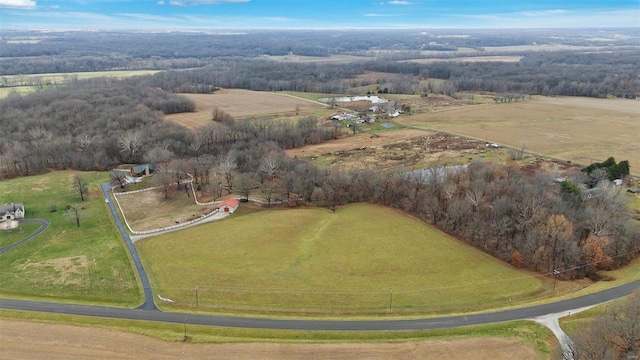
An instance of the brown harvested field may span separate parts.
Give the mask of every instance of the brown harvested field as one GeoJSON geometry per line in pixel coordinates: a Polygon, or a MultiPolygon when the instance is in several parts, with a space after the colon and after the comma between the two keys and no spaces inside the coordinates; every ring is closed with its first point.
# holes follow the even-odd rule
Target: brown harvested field
{"type": "Polygon", "coordinates": [[[401,342],[370,344],[364,343],[304,344],[284,344],[262,343],[236,344],[193,344],[178,342],[167,342],[123,331],[67,325],[7,320],[0,320],[0,359],[137,359],[204,359],[208,358],[223,359],[276,359],[280,360],[295,359],[324,359],[349,360],[357,358],[376,359],[453,359],[472,358],[478,360],[518,359],[527,360],[541,359],[536,352],[518,339],[493,337],[469,338],[415,342],[401,342]]]}
{"type": "Polygon", "coordinates": [[[485,62],[519,62],[522,58],[522,56],[474,56],[472,57],[464,57],[442,58],[418,59],[404,60],[407,62],[411,62],[423,64],[429,64],[437,62],[441,62],[445,61],[452,62],[466,62],[470,63],[485,62]]]}
{"type": "Polygon", "coordinates": [[[519,148],[526,142],[528,151],[585,165],[597,161],[602,161],[611,156],[619,160],[629,160],[632,174],[640,174],[640,120],[640,102],[633,100],[576,98],[557,98],[535,97],[531,101],[497,104],[476,105],[451,110],[403,116],[396,119],[398,123],[420,127],[425,129],[443,131],[497,143],[509,147],[519,148]]]}
{"type": "Polygon", "coordinates": [[[270,116],[274,115],[287,116],[295,116],[298,109],[301,116],[308,110],[329,107],[321,103],[284,94],[236,89],[221,89],[212,94],[180,94],[196,102],[196,111],[192,113],[183,113],[166,115],[165,118],[191,129],[201,126],[211,121],[213,109],[216,107],[237,118],[256,116],[270,116]]]}
{"type": "Polygon", "coordinates": [[[264,57],[271,60],[287,62],[304,63],[345,63],[357,61],[363,61],[374,60],[374,57],[357,56],[349,55],[331,55],[327,57],[305,56],[290,54],[292,55],[276,56],[268,56],[264,57]]]}

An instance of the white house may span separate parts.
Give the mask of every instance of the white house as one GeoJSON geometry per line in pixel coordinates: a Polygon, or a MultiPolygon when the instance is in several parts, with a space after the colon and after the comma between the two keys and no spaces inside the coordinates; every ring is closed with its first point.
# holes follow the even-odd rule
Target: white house
{"type": "Polygon", "coordinates": [[[15,219],[20,219],[24,218],[24,205],[21,203],[16,204],[12,203],[10,204],[5,204],[0,207],[0,221],[12,220],[15,219]]]}

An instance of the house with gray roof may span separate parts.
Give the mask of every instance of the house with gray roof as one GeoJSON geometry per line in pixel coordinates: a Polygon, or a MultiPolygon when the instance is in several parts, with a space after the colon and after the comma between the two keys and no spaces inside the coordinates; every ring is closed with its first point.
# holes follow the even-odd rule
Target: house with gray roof
{"type": "Polygon", "coordinates": [[[21,202],[16,204],[12,203],[10,204],[3,204],[0,208],[0,222],[9,220],[20,219],[24,218],[24,206],[21,202]]]}

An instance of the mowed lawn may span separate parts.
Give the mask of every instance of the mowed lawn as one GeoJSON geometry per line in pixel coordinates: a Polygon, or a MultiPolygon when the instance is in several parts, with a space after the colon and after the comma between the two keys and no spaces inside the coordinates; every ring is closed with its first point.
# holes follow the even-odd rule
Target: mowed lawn
{"type": "Polygon", "coordinates": [[[602,162],[612,155],[617,161],[629,160],[632,174],[640,174],[640,140],[640,102],[634,100],[561,97],[534,97],[521,102],[478,105],[453,110],[399,117],[395,120],[403,124],[431,130],[445,131],[517,148],[525,144],[528,151],[586,165],[595,162],[602,162]]]}
{"type": "Polygon", "coordinates": [[[223,220],[143,240],[136,243],[145,267],[149,274],[156,294],[174,301],[159,304],[165,308],[195,309],[197,286],[198,310],[298,313],[338,314],[343,313],[376,314],[389,312],[389,306],[396,313],[429,313],[476,310],[507,305],[511,298],[515,301],[533,297],[543,291],[543,284],[539,278],[513,268],[397,210],[375,205],[354,204],[332,213],[324,209],[296,209],[263,211],[240,216],[236,214],[223,220]]]}
{"type": "MultiPolygon", "coordinates": [[[[139,304],[143,299],[132,264],[126,251],[124,242],[117,231],[107,208],[99,183],[108,180],[108,173],[62,171],[41,175],[0,181],[1,202],[24,203],[26,218],[47,218],[51,224],[45,232],[0,256],[0,297],[19,297],[128,306],[139,304]],[[83,203],[71,186],[75,174],[81,174],[89,182],[90,193],[83,203]],[[76,204],[85,208],[79,211],[82,219],[79,227],[66,216],[66,206],[76,204]],[[57,211],[51,212],[51,205],[57,206],[57,211]]],[[[0,242],[5,245],[18,241],[37,229],[37,225],[25,225],[22,234],[17,228],[0,236],[0,242]]]]}

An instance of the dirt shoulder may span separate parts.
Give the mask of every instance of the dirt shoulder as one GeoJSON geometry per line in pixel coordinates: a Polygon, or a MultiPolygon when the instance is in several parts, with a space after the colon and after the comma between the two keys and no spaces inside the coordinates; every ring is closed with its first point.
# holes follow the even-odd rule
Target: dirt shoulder
{"type": "Polygon", "coordinates": [[[204,358],[227,359],[276,359],[280,360],[295,359],[323,359],[350,360],[355,358],[378,359],[405,359],[409,358],[432,359],[452,359],[471,358],[479,360],[516,359],[540,359],[534,350],[515,338],[497,338],[491,337],[376,344],[273,344],[269,343],[241,344],[192,344],[177,342],[167,342],[122,331],[56,324],[7,320],[0,320],[0,359],[32,359],[37,358],[60,359],[183,359],[204,358]]]}

